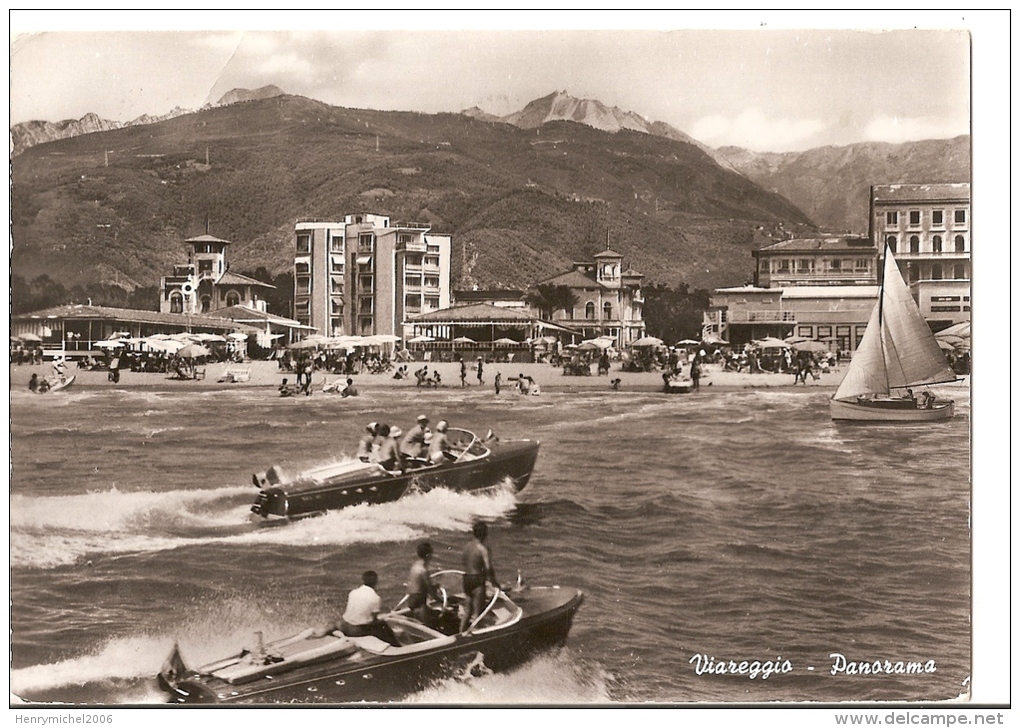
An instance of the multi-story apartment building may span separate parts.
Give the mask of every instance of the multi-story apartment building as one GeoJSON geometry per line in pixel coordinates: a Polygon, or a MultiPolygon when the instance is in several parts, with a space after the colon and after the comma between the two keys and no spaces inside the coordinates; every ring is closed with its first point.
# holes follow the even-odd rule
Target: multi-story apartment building
{"type": "Polygon", "coordinates": [[[294,318],[327,336],[392,334],[405,339],[404,321],[411,317],[450,306],[451,236],[432,233],[430,226],[417,223],[392,223],[388,216],[373,214],[351,214],[338,221],[299,221],[296,225],[294,318]]]}
{"type": "Polygon", "coordinates": [[[240,305],[265,313],[267,309],[265,295],[266,289],[274,289],[272,285],[230,271],[226,259],[226,252],[229,242],[207,234],[185,241],[190,247],[187,264],[174,266],[174,275],[161,277],[160,312],[193,314],[206,313],[228,307],[240,305]]]}
{"type": "Polygon", "coordinates": [[[829,236],[825,237],[786,240],[768,245],[752,252],[755,262],[755,285],[766,288],[779,288],[789,286],[822,286],[875,285],[877,281],[878,251],[871,238],[852,236],[829,236]]]}
{"type": "Polygon", "coordinates": [[[970,254],[971,248],[970,183],[945,183],[941,184],[913,184],[879,185],[871,187],[870,212],[870,236],[882,252],[887,245],[892,251],[924,317],[935,330],[970,318],[971,272],[970,254]]]}
{"type": "Polygon", "coordinates": [[[567,286],[578,300],[573,310],[559,309],[553,312],[552,320],[587,337],[609,336],[615,339],[618,347],[623,348],[644,335],[642,281],[644,275],[632,269],[623,270],[623,256],[607,248],[594,256],[593,262],[574,262],[571,270],[535,285],[567,286]]]}

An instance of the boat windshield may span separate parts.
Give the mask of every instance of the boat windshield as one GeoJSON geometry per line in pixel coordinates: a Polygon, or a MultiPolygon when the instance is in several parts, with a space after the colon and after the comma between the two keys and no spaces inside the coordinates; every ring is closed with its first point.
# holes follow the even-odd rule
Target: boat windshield
{"type": "Polygon", "coordinates": [[[472,458],[477,458],[488,454],[489,450],[474,433],[462,429],[450,428],[447,433],[447,437],[450,443],[451,450],[456,453],[461,458],[467,457],[472,458]]]}
{"type": "MultiPolygon", "coordinates": [[[[520,619],[522,611],[504,591],[495,592],[490,588],[487,593],[485,609],[472,630],[476,633],[507,626],[520,619]]],[[[450,603],[459,605],[467,599],[463,587],[463,571],[457,570],[438,571],[432,575],[433,584],[446,590],[450,603]]]]}

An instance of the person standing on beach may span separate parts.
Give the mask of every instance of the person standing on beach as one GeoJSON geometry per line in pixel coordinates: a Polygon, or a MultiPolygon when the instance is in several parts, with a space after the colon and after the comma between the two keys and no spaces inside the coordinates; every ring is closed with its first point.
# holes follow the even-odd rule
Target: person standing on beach
{"type": "Polygon", "coordinates": [[[466,364],[462,358],[460,358],[460,378],[462,388],[467,386],[466,381],[467,371],[466,364]]]}
{"type": "Polygon", "coordinates": [[[500,393],[501,385],[501,372],[497,371],[495,375],[494,384],[495,392],[497,395],[500,393]]]}
{"type": "Polygon", "coordinates": [[[477,377],[478,385],[480,386],[484,384],[483,379],[483,358],[479,357],[477,361],[477,377]]]}
{"type": "Polygon", "coordinates": [[[700,383],[701,367],[699,357],[695,356],[692,361],[690,371],[690,375],[693,383],[692,388],[694,390],[700,390],[700,383]]]}

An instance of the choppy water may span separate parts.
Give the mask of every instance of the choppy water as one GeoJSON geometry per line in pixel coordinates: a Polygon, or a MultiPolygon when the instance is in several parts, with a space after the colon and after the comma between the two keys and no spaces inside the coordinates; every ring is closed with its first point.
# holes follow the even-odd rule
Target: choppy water
{"type": "Polygon", "coordinates": [[[436,567],[456,567],[473,518],[489,519],[497,573],[508,582],[520,568],[530,582],[577,585],[587,593],[566,647],[512,673],[443,682],[408,701],[432,703],[536,703],[937,700],[959,697],[970,674],[970,407],[966,389],[953,388],[959,415],[947,424],[910,426],[836,426],[829,420],[826,390],[739,390],[670,397],[654,393],[554,393],[525,398],[479,391],[395,392],[349,400],[324,397],[279,399],[272,390],[196,391],[70,390],[58,398],[11,394],[13,472],[10,507],[12,694],[29,700],[112,703],[162,703],[153,678],[176,639],[189,663],[201,663],[237,650],[257,629],[274,639],[335,613],[365,567],[378,570],[384,603],[398,601],[417,540],[428,537],[437,547],[436,567]],[[350,454],[363,425],[373,419],[407,426],[420,411],[471,429],[543,441],[534,478],[520,495],[467,496],[438,491],[379,506],[359,507],[277,527],[254,527],[248,520],[251,472],[280,461],[294,468],[350,454]],[[867,676],[829,675],[835,651],[852,660],[934,661],[934,673],[867,676]],[[790,662],[790,672],[756,677],[696,673],[696,655],[717,660],[790,662]]]}

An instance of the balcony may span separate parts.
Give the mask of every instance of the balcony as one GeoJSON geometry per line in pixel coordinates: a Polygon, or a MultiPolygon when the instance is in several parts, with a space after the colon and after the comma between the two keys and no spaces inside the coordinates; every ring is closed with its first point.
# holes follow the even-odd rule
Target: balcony
{"type": "Polygon", "coordinates": [[[797,313],[792,311],[730,311],[724,312],[717,312],[728,314],[719,320],[724,322],[728,318],[729,323],[734,324],[757,323],[796,323],[797,319],[797,313]]]}

